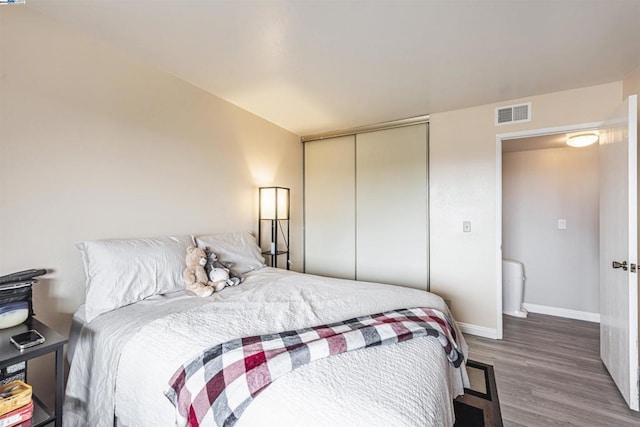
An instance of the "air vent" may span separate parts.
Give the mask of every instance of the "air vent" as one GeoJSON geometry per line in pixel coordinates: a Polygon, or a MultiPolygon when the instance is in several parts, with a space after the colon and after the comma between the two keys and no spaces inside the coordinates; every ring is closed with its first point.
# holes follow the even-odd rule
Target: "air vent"
{"type": "Polygon", "coordinates": [[[527,122],[531,120],[531,103],[522,104],[509,106],[500,107],[496,108],[495,121],[495,125],[500,125],[512,123],[523,122],[527,122]]]}

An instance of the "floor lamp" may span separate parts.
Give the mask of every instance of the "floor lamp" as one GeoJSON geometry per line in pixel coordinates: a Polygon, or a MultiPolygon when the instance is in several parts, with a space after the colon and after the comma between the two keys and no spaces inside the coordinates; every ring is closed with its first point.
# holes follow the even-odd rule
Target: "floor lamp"
{"type": "Polygon", "coordinates": [[[263,248],[263,241],[269,232],[269,250],[262,250],[262,254],[269,258],[271,267],[278,267],[278,258],[281,256],[286,256],[286,270],[290,269],[289,239],[290,231],[289,221],[290,215],[290,188],[273,186],[275,187],[259,187],[259,218],[258,239],[261,249],[263,248]]]}

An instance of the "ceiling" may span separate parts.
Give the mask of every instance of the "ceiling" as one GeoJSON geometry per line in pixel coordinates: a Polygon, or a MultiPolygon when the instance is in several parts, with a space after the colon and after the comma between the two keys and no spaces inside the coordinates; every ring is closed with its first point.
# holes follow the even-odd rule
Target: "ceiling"
{"type": "MultiPolygon", "coordinates": [[[[599,133],[596,130],[592,131],[584,131],[568,133],[562,133],[512,139],[503,141],[502,146],[502,153],[547,149],[560,148],[570,148],[576,150],[582,149],[585,147],[579,148],[569,147],[566,143],[569,136],[590,133],[599,133]]],[[[597,143],[593,145],[587,147],[597,147],[597,143]]]]}
{"type": "Polygon", "coordinates": [[[78,28],[108,42],[157,67],[299,135],[306,135],[399,119],[620,80],[640,67],[640,0],[550,0],[498,1],[494,0],[350,1],[85,0],[27,0],[27,6],[78,28]]]}

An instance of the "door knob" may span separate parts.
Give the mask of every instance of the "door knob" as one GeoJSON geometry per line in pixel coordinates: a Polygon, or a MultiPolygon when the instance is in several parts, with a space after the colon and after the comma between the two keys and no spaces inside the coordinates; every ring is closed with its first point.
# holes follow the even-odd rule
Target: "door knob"
{"type": "Polygon", "coordinates": [[[612,264],[612,268],[615,269],[621,268],[625,271],[627,271],[628,270],[627,261],[620,263],[616,261],[613,261],[612,264]]]}

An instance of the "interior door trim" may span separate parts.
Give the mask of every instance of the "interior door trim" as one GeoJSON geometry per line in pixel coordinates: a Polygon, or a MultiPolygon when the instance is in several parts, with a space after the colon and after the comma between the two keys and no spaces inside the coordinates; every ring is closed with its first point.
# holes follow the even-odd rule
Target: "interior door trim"
{"type": "Polygon", "coordinates": [[[502,303],[502,178],[502,145],[503,141],[517,138],[541,136],[562,133],[569,133],[597,129],[603,125],[604,121],[568,125],[555,127],[543,128],[496,134],[496,240],[495,247],[496,291],[496,339],[503,339],[502,303]]]}

